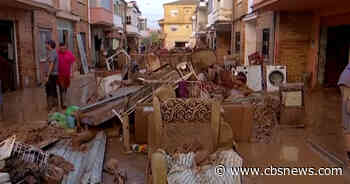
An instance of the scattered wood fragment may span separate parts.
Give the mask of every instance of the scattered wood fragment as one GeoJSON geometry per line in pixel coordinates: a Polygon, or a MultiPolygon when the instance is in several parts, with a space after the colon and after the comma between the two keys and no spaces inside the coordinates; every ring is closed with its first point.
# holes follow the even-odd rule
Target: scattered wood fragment
{"type": "Polygon", "coordinates": [[[115,159],[112,158],[106,163],[105,170],[108,173],[114,176],[114,183],[119,184],[126,184],[127,180],[127,176],[125,172],[119,168],[119,161],[115,159]]]}

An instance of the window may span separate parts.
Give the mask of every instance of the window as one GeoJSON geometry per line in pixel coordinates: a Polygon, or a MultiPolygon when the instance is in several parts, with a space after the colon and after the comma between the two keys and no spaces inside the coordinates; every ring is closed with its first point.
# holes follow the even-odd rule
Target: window
{"type": "Polygon", "coordinates": [[[111,0],[100,0],[100,7],[102,7],[106,9],[111,10],[112,6],[111,8],[111,0]]]}
{"type": "Polygon", "coordinates": [[[184,10],[185,14],[191,14],[191,10],[193,9],[190,8],[185,8],[184,10]]]}
{"type": "Polygon", "coordinates": [[[49,30],[44,29],[40,29],[39,32],[39,51],[38,49],[39,55],[39,60],[42,61],[46,61],[46,59],[48,55],[46,47],[46,42],[49,40],[51,40],[51,31],[49,30]]]}
{"type": "Polygon", "coordinates": [[[209,0],[208,3],[208,8],[209,12],[212,11],[213,7],[213,3],[215,3],[213,1],[215,0],[209,0]]]}
{"type": "Polygon", "coordinates": [[[177,10],[171,10],[170,13],[172,17],[174,17],[178,16],[179,11],[177,10]]]}
{"type": "Polygon", "coordinates": [[[175,42],[175,47],[177,48],[181,48],[186,47],[186,43],[188,42],[175,42]]]}
{"type": "Polygon", "coordinates": [[[236,52],[239,52],[240,50],[241,45],[241,41],[240,32],[236,32],[235,37],[236,38],[235,41],[235,48],[236,52]]]}
{"type": "Polygon", "coordinates": [[[131,16],[127,16],[126,19],[126,23],[127,25],[131,25],[131,16]]]}
{"type": "Polygon", "coordinates": [[[172,32],[176,32],[178,30],[178,26],[176,25],[172,25],[170,28],[172,32]]]}
{"type": "Polygon", "coordinates": [[[73,23],[70,21],[63,19],[57,19],[58,38],[59,43],[65,43],[70,51],[75,52],[74,47],[74,34],[73,23]]]}
{"type": "Polygon", "coordinates": [[[215,38],[213,38],[212,47],[213,50],[216,50],[217,46],[217,39],[215,38]]]}
{"type": "Polygon", "coordinates": [[[262,55],[265,56],[269,56],[269,51],[270,35],[270,29],[263,29],[263,38],[262,38],[263,40],[262,45],[263,43],[262,48],[262,55]]]}
{"type": "Polygon", "coordinates": [[[120,17],[120,8],[119,10],[120,6],[119,8],[119,2],[118,1],[114,1],[114,13],[115,15],[119,15],[120,17]]]}

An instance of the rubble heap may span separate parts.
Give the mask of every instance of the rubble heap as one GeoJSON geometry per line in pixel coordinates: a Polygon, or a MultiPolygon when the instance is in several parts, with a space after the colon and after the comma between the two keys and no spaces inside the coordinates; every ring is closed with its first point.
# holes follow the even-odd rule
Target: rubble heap
{"type": "Polygon", "coordinates": [[[256,100],[252,102],[252,103],[254,107],[254,115],[253,120],[254,118],[253,137],[253,142],[270,142],[273,136],[274,129],[275,129],[278,123],[278,117],[280,109],[280,101],[276,98],[271,97],[273,96],[264,96],[263,100],[259,102],[259,101],[256,100]]]}
{"type": "Polygon", "coordinates": [[[64,129],[50,126],[47,122],[37,122],[35,123],[24,123],[9,127],[5,127],[0,130],[0,140],[4,140],[13,135],[16,135],[16,140],[26,144],[33,145],[37,145],[41,143],[42,142],[49,140],[49,139],[60,138],[64,137],[66,134],[64,129]]]}

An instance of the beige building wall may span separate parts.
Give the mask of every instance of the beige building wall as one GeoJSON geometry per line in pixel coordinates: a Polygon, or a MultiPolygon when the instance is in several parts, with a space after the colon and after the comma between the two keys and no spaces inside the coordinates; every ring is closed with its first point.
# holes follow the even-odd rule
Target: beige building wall
{"type": "Polygon", "coordinates": [[[175,47],[175,43],[178,42],[190,42],[192,34],[192,24],[165,24],[164,27],[164,31],[166,34],[165,44],[166,48],[171,48],[175,47]],[[175,28],[178,29],[175,31],[171,30],[175,28]]]}
{"type": "Polygon", "coordinates": [[[233,38],[233,54],[239,57],[240,59],[240,63],[243,64],[245,63],[245,58],[246,48],[245,43],[246,45],[246,26],[244,20],[243,22],[243,18],[248,12],[248,0],[243,0],[239,1],[234,1],[234,11],[233,20],[234,24],[233,33],[232,32],[233,38]],[[239,40],[239,44],[238,44],[237,43],[237,34],[238,32],[240,36],[239,40]],[[237,49],[237,45],[240,47],[238,48],[237,49]]]}
{"type": "Polygon", "coordinates": [[[188,43],[192,42],[193,25],[192,24],[192,16],[194,15],[196,8],[196,4],[197,3],[181,5],[183,4],[174,3],[176,4],[165,4],[164,7],[164,32],[166,36],[165,41],[165,47],[169,49],[175,47],[175,43],[178,42],[188,42],[188,43]]]}

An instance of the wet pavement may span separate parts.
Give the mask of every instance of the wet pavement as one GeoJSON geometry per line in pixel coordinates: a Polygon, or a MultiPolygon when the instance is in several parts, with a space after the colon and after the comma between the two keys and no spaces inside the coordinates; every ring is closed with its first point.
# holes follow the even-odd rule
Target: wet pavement
{"type": "MultiPolygon", "coordinates": [[[[110,158],[114,158],[118,160],[120,164],[119,168],[126,171],[128,180],[127,179],[127,184],[141,184],[145,183],[145,174],[147,163],[147,155],[142,153],[136,153],[128,154],[124,153],[122,144],[120,141],[120,139],[115,137],[116,138],[109,138],[107,141],[107,148],[105,158],[105,164],[110,158]]],[[[105,184],[113,184],[113,178],[114,177],[109,174],[105,173],[103,173],[103,180],[105,184]]]]}
{"type": "Polygon", "coordinates": [[[20,122],[20,123],[27,122],[29,123],[34,121],[38,121],[47,120],[48,113],[47,110],[45,88],[27,88],[27,89],[6,93],[4,95],[4,122],[2,122],[2,125],[11,125],[20,122]]]}
{"type": "MultiPolygon", "coordinates": [[[[270,166],[279,167],[312,167],[316,168],[325,167],[337,167],[342,163],[348,163],[344,149],[344,139],[342,133],[341,114],[341,100],[339,91],[336,89],[323,89],[318,91],[314,92],[306,97],[306,128],[287,128],[279,127],[273,139],[270,143],[239,143],[238,150],[245,160],[245,165],[249,167],[258,167],[265,168],[270,166]],[[316,147],[328,154],[322,154],[315,147],[316,147]],[[335,160],[339,162],[330,162],[335,160]],[[331,157],[336,159],[330,159],[331,157]]],[[[5,121],[0,122],[2,126],[9,126],[19,122],[24,122],[28,123],[47,119],[46,102],[45,92],[43,88],[37,88],[33,89],[27,89],[10,93],[4,94],[4,107],[5,121]]],[[[146,154],[133,154],[127,155],[123,153],[122,146],[119,138],[109,138],[107,144],[105,162],[110,158],[117,158],[120,162],[120,168],[126,169],[128,176],[128,183],[133,184],[140,184],[145,183],[145,171],[147,160],[146,154]]],[[[251,176],[246,178],[247,184],[272,184],[276,183],[293,184],[297,183],[318,184],[332,183],[337,184],[350,183],[348,176],[251,176]]],[[[104,184],[113,183],[113,177],[104,172],[104,184]]]]}
{"type": "Polygon", "coordinates": [[[339,90],[335,88],[330,88],[328,89],[324,89],[313,92],[312,95],[307,96],[306,100],[307,108],[307,118],[306,122],[308,126],[307,130],[308,140],[311,143],[326,152],[330,157],[334,157],[335,161],[340,162],[345,165],[348,164],[348,160],[347,156],[345,152],[345,142],[342,125],[341,118],[341,95],[339,90]]]}
{"type": "MultiPolygon", "coordinates": [[[[317,169],[324,167],[339,167],[326,159],[327,158],[315,151],[313,149],[306,141],[307,137],[304,129],[279,128],[273,140],[269,144],[259,143],[242,143],[238,145],[238,150],[244,159],[244,165],[248,167],[269,168],[271,166],[276,167],[290,168],[294,167],[301,168],[307,168],[311,167],[317,169]]],[[[326,184],[330,183],[339,184],[349,183],[350,180],[344,176],[250,176],[245,178],[248,184],[294,184],[298,183],[317,184],[326,184]]]]}

